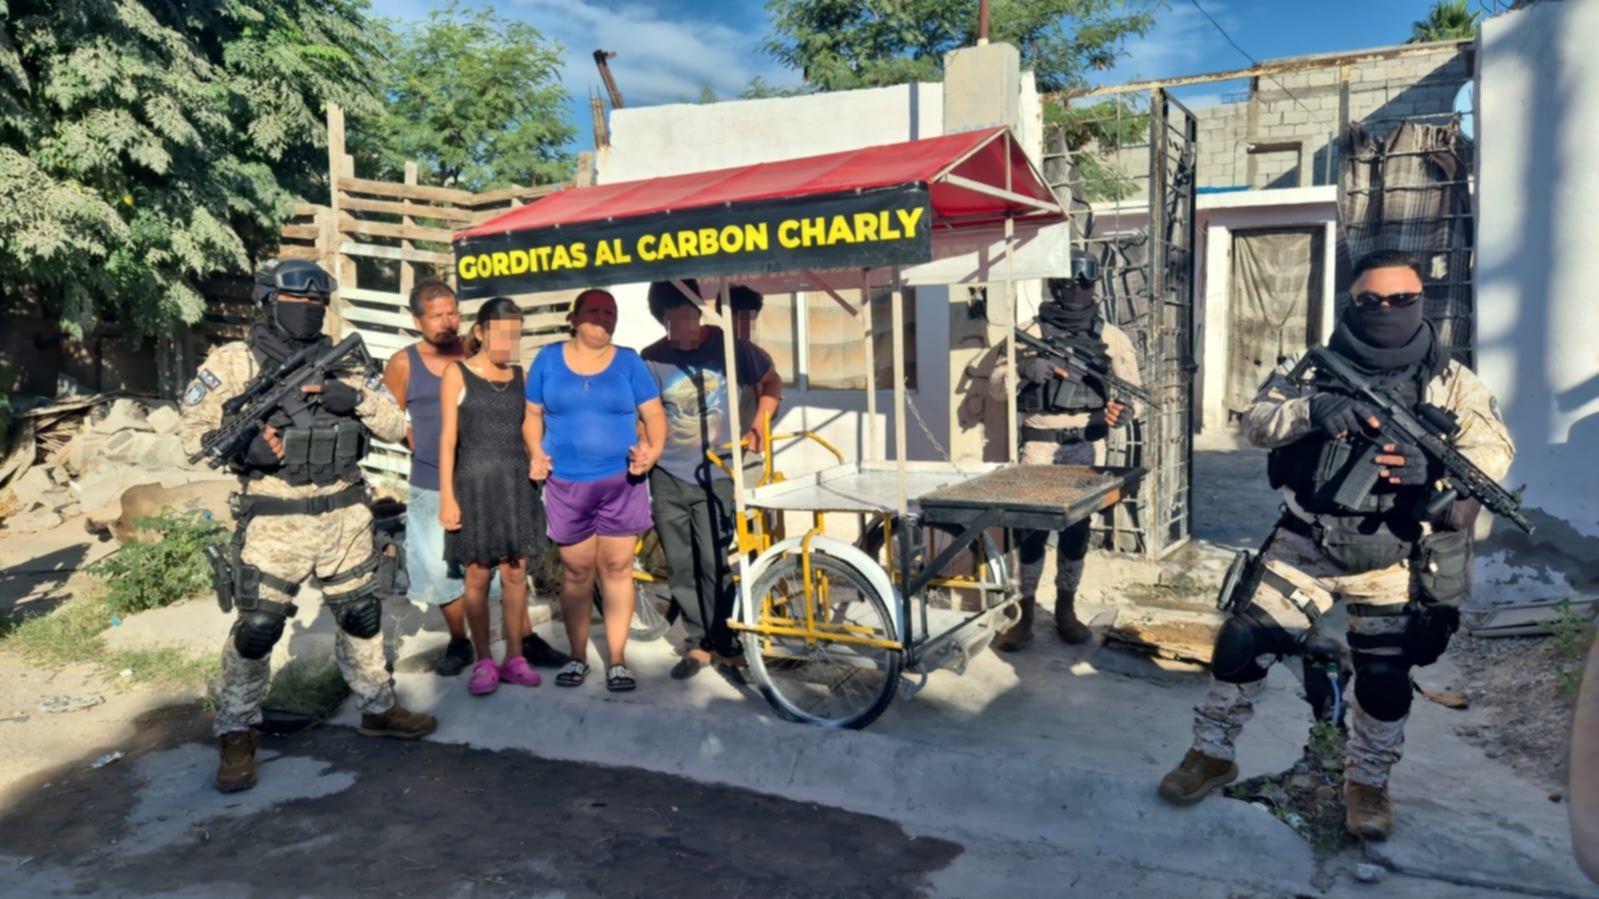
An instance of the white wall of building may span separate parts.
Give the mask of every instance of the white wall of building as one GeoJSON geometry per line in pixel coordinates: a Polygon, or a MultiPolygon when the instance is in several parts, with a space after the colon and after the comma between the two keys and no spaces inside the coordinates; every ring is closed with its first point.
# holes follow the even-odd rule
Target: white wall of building
{"type": "Polygon", "coordinates": [[[1525,509],[1539,530],[1529,538],[1500,521],[1480,547],[1478,600],[1502,598],[1547,599],[1599,595],[1599,321],[1595,308],[1595,263],[1599,240],[1599,168],[1594,159],[1593,128],[1599,117],[1599,57],[1593,53],[1591,36],[1599,33],[1599,2],[1542,2],[1487,20],[1481,33],[1477,89],[1477,356],[1479,373],[1497,396],[1519,451],[1508,485],[1526,484],[1525,509]]]}
{"type": "MultiPolygon", "coordinates": [[[[934,83],[796,97],[621,109],[611,112],[611,146],[597,155],[596,183],[606,184],[757,164],[943,135],[943,85],[934,83]]],[[[950,445],[949,289],[920,287],[916,294],[916,389],[907,395],[942,447],[950,445]]],[[[776,431],[813,430],[839,447],[851,460],[867,456],[866,394],[862,391],[804,391],[788,388],[776,431]]],[[[647,313],[645,284],[616,286],[621,314],[615,341],[639,349],[660,338],[664,332],[647,313]]],[[[1034,160],[1040,157],[1042,108],[1029,72],[1022,78],[1023,143],[1034,160]]],[[[830,456],[809,442],[780,451],[778,461],[787,475],[833,465],[830,456]]],[[[869,454],[886,458],[893,442],[892,391],[878,391],[877,448],[869,454]]],[[[909,457],[915,459],[942,458],[927,432],[912,415],[907,423],[909,457]]],[[[1038,293],[1036,284],[1019,286],[1024,295],[1038,293]]]]}

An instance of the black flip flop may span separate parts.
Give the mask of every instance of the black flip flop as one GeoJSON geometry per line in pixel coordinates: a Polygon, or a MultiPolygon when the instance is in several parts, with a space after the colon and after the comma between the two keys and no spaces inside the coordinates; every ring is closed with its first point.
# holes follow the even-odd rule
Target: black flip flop
{"type": "Polygon", "coordinates": [[[582,685],[590,669],[584,662],[573,660],[566,665],[556,677],[555,681],[557,686],[568,687],[577,687],[582,685]]]}
{"type": "Polygon", "coordinates": [[[607,689],[612,692],[628,692],[636,688],[636,682],[625,665],[614,665],[607,671],[607,689]]]}

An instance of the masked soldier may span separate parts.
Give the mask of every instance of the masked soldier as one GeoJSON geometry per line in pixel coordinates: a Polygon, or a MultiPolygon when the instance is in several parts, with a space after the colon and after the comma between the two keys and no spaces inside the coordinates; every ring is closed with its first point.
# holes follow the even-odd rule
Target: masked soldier
{"type": "MultiPolygon", "coordinates": [[[[1393,829],[1387,782],[1391,767],[1399,760],[1413,691],[1410,669],[1437,661],[1459,621],[1456,608],[1469,587],[1470,533],[1481,506],[1475,499],[1449,503],[1445,473],[1430,466],[1420,448],[1384,431],[1375,410],[1330,384],[1296,384],[1289,378],[1299,359],[1290,357],[1273,372],[1242,421],[1250,442],[1270,449],[1269,478],[1285,494],[1285,513],[1261,553],[1265,576],[1217,635],[1212,664],[1213,686],[1195,716],[1193,749],[1160,783],[1159,794],[1177,804],[1191,804],[1238,776],[1233,744],[1264,690],[1268,667],[1293,648],[1306,619],[1344,602],[1353,685],[1345,763],[1346,827],[1358,837],[1383,840],[1393,829]],[[1376,465],[1377,485],[1368,490],[1354,472],[1376,465]]],[[[1424,316],[1422,274],[1416,259],[1402,253],[1381,250],[1356,263],[1351,303],[1326,347],[1356,372],[1421,415],[1441,409],[1458,424],[1450,445],[1491,479],[1500,480],[1509,469],[1515,452],[1492,395],[1471,371],[1453,360],[1424,316]]]]}
{"type": "MultiPolygon", "coordinates": [[[[1117,398],[1101,381],[1061,376],[1061,363],[1038,355],[1018,353],[1021,463],[1044,465],[1104,465],[1108,431],[1129,415],[1128,398],[1117,398]]],[[[1127,335],[1103,319],[1095,292],[1099,269],[1093,258],[1077,252],[1072,259],[1072,278],[1047,281],[1048,299],[1041,305],[1037,319],[1022,329],[1060,348],[1071,347],[1090,368],[1136,385],[1140,384],[1136,355],[1127,335]]],[[[1091,639],[1091,632],[1076,616],[1075,601],[1089,544],[1090,522],[1086,520],[1059,535],[1057,546],[1055,623],[1058,635],[1069,644],[1081,644],[1091,639]]],[[[1021,538],[1021,618],[995,642],[998,650],[1019,651],[1031,640],[1036,592],[1042,572],[1048,532],[1034,531],[1021,538]]],[[[1001,402],[1016,385],[1006,377],[1007,362],[1001,352],[989,375],[990,398],[1001,402]]]]}
{"type": "MultiPolygon", "coordinates": [[[[236,529],[231,551],[231,591],[239,613],[223,651],[222,689],[214,727],[222,753],[215,786],[224,793],[248,789],[256,784],[254,726],[262,720],[260,707],[270,684],[270,653],[297,609],[294,603],[303,583],[314,573],[337,623],[336,661],[363,714],[360,734],[415,739],[435,730],[435,718],[406,710],[396,702],[383,647],[372,519],[360,463],[373,437],[397,442],[406,434],[403,414],[377,378],[345,373],[302,388],[302,394],[272,409],[264,430],[228,462],[242,482],[235,509],[236,529]]],[[[188,453],[197,453],[208,434],[224,423],[223,403],[242,392],[262,371],[271,371],[300,350],[313,357],[332,348],[321,328],[335,281],[309,261],[274,260],[255,276],[254,300],[264,304],[266,322],[254,325],[246,339],[216,347],[184,394],[179,435],[188,453]]]]}

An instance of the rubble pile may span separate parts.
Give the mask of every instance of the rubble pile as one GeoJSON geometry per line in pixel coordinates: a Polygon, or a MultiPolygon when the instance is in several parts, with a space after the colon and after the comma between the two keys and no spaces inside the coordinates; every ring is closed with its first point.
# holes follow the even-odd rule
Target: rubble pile
{"type": "Polygon", "coordinates": [[[122,397],[76,398],[18,414],[0,458],[0,526],[9,534],[37,533],[57,527],[64,519],[86,514],[90,522],[116,520],[121,514],[122,493],[133,487],[152,483],[169,488],[218,477],[205,466],[189,466],[176,433],[181,418],[175,403],[122,397]]]}

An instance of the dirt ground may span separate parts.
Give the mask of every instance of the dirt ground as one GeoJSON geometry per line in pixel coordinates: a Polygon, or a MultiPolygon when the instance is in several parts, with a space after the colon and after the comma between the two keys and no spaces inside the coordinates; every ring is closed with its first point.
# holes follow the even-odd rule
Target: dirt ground
{"type": "Polygon", "coordinates": [[[141,793],[164,788],[139,783],[138,758],[202,741],[206,755],[183,776],[210,777],[209,716],[186,704],[146,714],[125,760],[94,771],[85,757],[29,778],[7,797],[0,823],[0,845],[52,886],[95,896],[164,894],[212,886],[231,895],[360,896],[768,897],[919,897],[929,874],[948,865],[962,849],[944,840],[911,838],[889,821],[651,773],[543,760],[518,752],[488,752],[426,741],[411,743],[363,738],[348,729],[324,727],[293,738],[263,738],[263,755],[283,753],[260,767],[263,786],[288,758],[313,756],[354,777],[350,786],[317,798],[300,798],[249,816],[205,819],[182,807],[172,814],[195,817],[176,839],[152,851],[127,824],[141,793]],[[222,886],[247,880],[254,886],[248,893],[222,886]]]}
{"type": "Polygon", "coordinates": [[[1575,698],[1559,695],[1556,675],[1562,664],[1581,666],[1579,662],[1562,661],[1547,638],[1527,637],[1474,638],[1457,634],[1448,651],[1462,673],[1464,689],[1475,712],[1470,721],[1456,729],[1461,736],[1484,749],[1485,755],[1509,763],[1517,772],[1549,788],[1552,796],[1567,789],[1570,732],[1575,698]]]}

